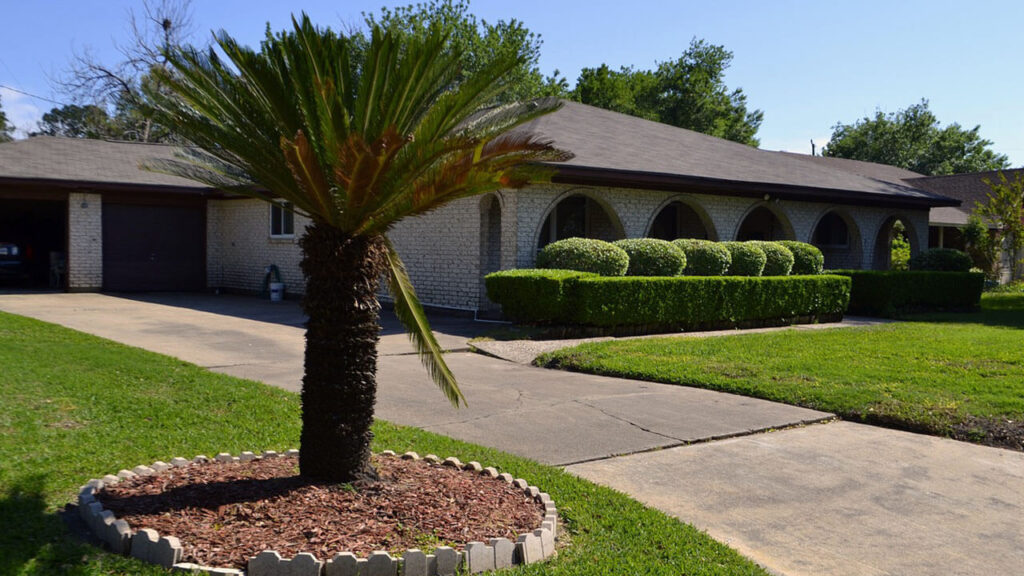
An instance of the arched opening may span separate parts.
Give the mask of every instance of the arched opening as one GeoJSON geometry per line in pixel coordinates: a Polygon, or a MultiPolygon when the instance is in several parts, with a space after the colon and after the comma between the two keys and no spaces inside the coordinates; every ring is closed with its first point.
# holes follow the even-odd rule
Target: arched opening
{"type": "Polygon", "coordinates": [[[500,306],[496,305],[487,298],[484,276],[501,269],[501,205],[499,200],[496,196],[488,195],[481,200],[480,209],[480,252],[479,256],[480,268],[479,295],[479,310],[484,311],[500,310],[500,306]]]}
{"type": "Polygon", "coordinates": [[[538,249],[558,240],[574,237],[592,238],[608,241],[614,241],[624,238],[622,227],[612,215],[599,203],[590,197],[580,194],[574,194],[563,199],[550,211],[539,231],[538,242],[538,249]]]}
{"type": "Polygon", "coordinates": [[[740,225],[735,240],[743,241],[759,240],[763,241],[786,240],[794,239],[791,227],[777,216],[775,212],[764,206],[759,206],[749,212],[740,225]]]}
{"type": "Polygon", "coordinates": [[[918,250],[916,234],[908,220],[902,219],[896,216],[891,216],[883,223],[876,236],[873,260],[873,268],[879,270],[906,270],[909,257],[918,250]]]}
{"type": "Polygon", "coordinates": [[[862,244],[856,224],[844,214],[834,211],[829,211],[820,218],[812,234],[811,243],[820,249],[824,257],[824,268],[829,269],[858,269],[862,267],[862,244]]]}
{"type": "Polygon", "coordinates": [[[673,240],[679,238],[689,238],[715,240],[717,236],[711,226],[693,207],[680,201],[673,201],[660,210],[652,221],[646,236],[666,240],[673,240]]]}

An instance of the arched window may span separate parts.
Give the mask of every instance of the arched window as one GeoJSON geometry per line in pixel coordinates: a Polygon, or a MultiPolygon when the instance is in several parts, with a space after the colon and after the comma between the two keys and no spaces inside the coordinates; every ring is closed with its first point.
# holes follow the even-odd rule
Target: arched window
{"type": "Polygon", "coordinates": [[[737,234],[736,240],[741,241],[761,240],[768,241],[792,239],[792,235],[787,226],[773,212],[762,205],[750,212],[743,221],[737,234]]]}
{"type": "Polygon", "coordinates": [[[713,239],[700,215],[690,206],[682,202],[677,201],[669,204],[662,209],[653,220],[647,237],[669,240],[680,238],[713,239]]]}

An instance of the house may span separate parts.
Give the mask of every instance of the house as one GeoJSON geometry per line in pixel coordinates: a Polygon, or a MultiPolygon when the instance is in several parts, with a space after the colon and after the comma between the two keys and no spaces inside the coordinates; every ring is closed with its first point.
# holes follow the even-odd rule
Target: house
{"type": "MultiPolygon", "coordinates": [[[[401,222],[390,234],[425,305],[474,311],[488,309],[481,277],[494,270],[532,266],[537,251],[547,243],[574,235],[613,240],[628,237],[695,237],[715,240],[792,239],[814,243],[824,250],[827,267],[886,268],[894,222],[904,223],[914,252],[929,246],[929,211],[958,206],[961,202],[912,185],[905,180],[919,175],[886,166],[762,150],[702,134],[567,101],[562,109],[526,126],[576,154],[570,161],[553,166],[552,183],[459,200],[430,213],[401,222]]],[[[254,291],[262,287],[268,265],[276,265],[292,294],[303,289],[297,240],[306,223],[302,217],[258,200],[234,197],[187,180],[139,170],[141,161],[174,156],[170,146],[39,137],[0,145],[0,236],[19,225],[37,246],[36,254],[66,252],[67,290],[194,290],[208,288],[254,291]]]]}

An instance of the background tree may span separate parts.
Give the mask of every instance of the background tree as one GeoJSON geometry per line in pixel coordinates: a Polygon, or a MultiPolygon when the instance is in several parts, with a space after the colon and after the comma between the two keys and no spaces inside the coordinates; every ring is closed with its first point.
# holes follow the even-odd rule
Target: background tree
{"type": "Polygon", "coordinates": [[[954,123],[943,128],[929,108],[927,99],[888,115],[878,110],[873,118],[866,117],[852,124],[836,123],[830,142],[821,150],[824,156],[854,159],[896,166],[927,175],[943,175],[1003,169],[1009,166],[1008,158],[989,149],[993,142],[979,137],[980,126],[967,130],[954,123]]]}
{"type": "Polygon", "coordinates": [[[119,131],[104,108],[94,105],[87,105],[81,106],[72,104],[53,109],[43,115],[37,126],[37,131],[32,132],[31,136],[42,135],[76,138],[89,138],[98,139],[119,137],[119,131]]]}
{"type": "Polygon", "coordinates": [[[967,224],[961,230],[965,245],[965,250],[971,258],[973,265],[983,271],[990,280],[998,279],[996,266],[999,261],[999,249],[982,217],[974,210],[968,217],[967,224]]]}
{"type": "Polygon", "coordinates": [[[759,144],[756,134],[763,119],[763,111],[747,109],[747,97],[740,88],[731,90],[724,84],[724,75],[734,55],[722,46],[710,44],[703,40],[693,39],[689,47],[678,59],[661,63],[652,71],[624,67],[615,72],[603,63],[599,68],[583,68],[570,97],[580,102],[656,121],[755,146],[759,144]]]}
{"type": "MultiPolygon", "coordinates": [[[[1024,173],[1018,171],[1012,180],[1008,179],[1001,171],[996,180],[985,179],[985,183],[990,187],[986,204],[977,203],[976,212],[980,217],[996,226],[996,230],[991,242],[1006,251],[1010,265],[1010,280],[1015,280],[1019,277],[1018,270],[1021,259],[1021,252],[1024,248],[1024,173]]],[[[999,270],[999,259],[996,258],[997,277],[999,270]]]]}
{"type": "Polygon", "coordinates": [[[302,399],[301,474],[333,482],[376,478],[369,457],[376,379],[376,351],[379,335],[377,289],[382,276],[387,279],[395,307],[435,382],[455,405],[463,398],[436,342],[401,261],[385,233],[400,219],[430,211],[454,199],[515,187],[548,175],[532,162],[564,159],[566,155],[531,134],[510,130],[557,108],[558,100],[550,99],[481,110],[484,105],[500,99],[510,77],[529,60],[519,52],[499,54],[469,76],[459,70],[464,54],[437,23],[415,34],[373,26],[365,43],[314,27],[304,15],[290,33],[268,34],[260,51],[241,46],[222,31],[216,42],[229,61],[223,62],[213,53],[191,49],[170,52],[168,68],[153,71],[167,91],[148,88],[154,118],[196,146],[186,160],[161,164],[156,167],[224,189],[268,199],[280,197],[313,220],[300,240],[301,265],[306,281],[303,308],[308,317],[302,399]]]}
{"type": "MultiPolygon", "coordinates": [[[[488,66],[494,59],[510,57],[518,58],[522,62],[502,80],[502,90],[496,97],[498,103],[521,101],[546,96],[562,96],[567,90],[567,84],[557,70],[549,77],[544,77],[537,66],[542,42],[541,36],[532,32],[521,22],[515,19],[508,21],[500,20],[493,24],[472,15],[469,0],[432,0],[428,2],[391,9],[382,7],[379,14],[362,13],[368,28],[378,27],[395,32],[399,31],[412,34],[422,34],[435,25],[450,32],[449,49],[461,54],[458,64],[463,77],[469,77],[488,66]]],[[[353,36],[359,41],[366,43],[366,37],[358,33],[353,36]]]]}
{"type": "Polygon", "coordinates": [[[2,107],[2,99],[0,99],[0,143],[11,141],[13,138],[14,126],[10,124],[6,115],[2,107]]]}
{"type": "MultiPolygon", "coordinates": [[[[58,83],[58,88],[80,106],[101,108],[113,118],[109,126],[110,130],[101,136],[82,136],[125,139],[147,142],[171,140],[172,136],[166,128],[155,125],[141,110],[146,104],[146,92],[161,88],[152,73],[156,69],[166,69],[167,61],[164,52],[180,46],[189,39],[193,31],[192,16],[190,0],[143,0],[140,15],[130,9],[128,13],[128,43],[115,45],[122,59],[113,63],[100,62],[87,50],[74,56],[68,71],[58,83]]],[[[56,108],[50,113],[59,112],[56,108]]]]}

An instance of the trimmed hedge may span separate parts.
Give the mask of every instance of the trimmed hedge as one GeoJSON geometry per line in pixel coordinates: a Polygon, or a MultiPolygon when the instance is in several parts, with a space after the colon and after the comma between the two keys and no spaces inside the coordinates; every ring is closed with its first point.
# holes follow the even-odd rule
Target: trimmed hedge
{"type": "Polygon", "coordinates": [[[731,263],[731,254],[728,249],[718,243],[707,240],[695,239],[678,239],[671,242],[683,251],[686,257],[686,266],[683,271],[683,275],[694,276],[720,276],[725,275],[731,263]]]}
{"type": "Polygon", "coordinates": [[[634,238],[616,241],[612,243],[626,252],[629,258],[627,276],[679,276],[686,265],[686,257],[682,250],[668,241],[652,238],[634,238]]]}
{"type": "Polygon", "coordinates": [[[922,252],[912,257],[909,261],[909,270],[969,272],[973,265],[969,255],[960,250],[944,248],[934,248],[922,252]]]}
{"type": "Polygon", "coordinates": [[[581,238],[569,238],[548,244],[537,255],[536,264],[538,268],[547,269],[573,270],[598,274],[604,276],[624,276],[629,266],[629,257],[622,249],[602,240],[581,238]]]}
{"type": "Polygon", "coordinates": [[[837,270],[829,273],[847,276],[852,279],[849,313],[887,317],[909,312],[951,309],[956,310],[979,308],[985,278],[983,273],[975,272],[837,270]]]}
{"type": "Polygon", "coordinates": [[[824,262],[824,257],[820,249],[811,244],[802,242],[785,240],[776,242],[789,249],[795,257],[791,274],[796,275],[805,275],[822,274],[824,262]]]}
{"type": "Polygon", "coordinates": [[[764,276],[787,276],[790,274],[794,264],[794,255],[788,248],[776,242],[760,241],[751,241],[747,243],[759,248],[765,253],[766,261],[762,274],[764,276]]]}
{"type": "Polygon", "coordinates": [[[571,323],[626,332],[705,329],[741,325],[773,325],[789,323],[797,319],[835,320],[841,318],[849,299],[851,281],[847,277],[826,275],[789,277],[606,277],[562,271],[518,270],[491,274],[486,277],[489,298],[502,305],[507,315],[515,319],[539,323],[571,323]]]}
{"type": "Polygon", "coordinates": [[[571,282],[577,279],[597,276],[596,274],[569,270],[555,270],[522,269],[495,272],[484,277],[488,299],[501,305],[505,315],[517,321],[541,323],[554,322],[567,322],[572,319],[567,315],[573,308],[568,304],[571,282]]]}
{"type": "Polygon", "coordinates": [[[743,242],[728,241],[719,243],[731,252],[731,263],[727,273],[730,276],[750,276],[752,277],[761,276],[766,264],[767,258],[763,250],[754,245],[743,242]]]}

